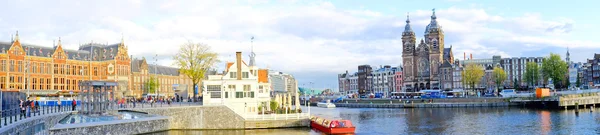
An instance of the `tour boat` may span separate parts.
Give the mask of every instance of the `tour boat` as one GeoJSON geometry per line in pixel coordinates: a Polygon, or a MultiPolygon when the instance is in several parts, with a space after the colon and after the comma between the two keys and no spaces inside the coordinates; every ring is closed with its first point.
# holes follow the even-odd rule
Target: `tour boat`
{"type": "Polygon", "coordinates": [[[311,115],[311,120],[310,124],[311,128],[313,128],[321,132],[328,134],[353,134],[355,131],[355,127],[353,126],[351,121],[347,120],[330,120],[318,117],[312,116],[311,115]]]}
{"type": "Polygon", "coordinates": [[[325,102],[321,102],[317,103],[317,107],[330,108],[335,108],[336,107],[335,104],[331,103],[330,100],[326,100],[325,102]]]}

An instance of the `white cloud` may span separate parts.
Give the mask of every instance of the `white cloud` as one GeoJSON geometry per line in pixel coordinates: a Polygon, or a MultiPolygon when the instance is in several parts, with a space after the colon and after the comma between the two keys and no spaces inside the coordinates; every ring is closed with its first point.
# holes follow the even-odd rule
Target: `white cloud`
{"type": "MultiPolygon", "coordinates": [[[[23,42],[50,46],[58,37],[62,37],[63,43],[67,48],[76,49],[78,44],[92,41],[100,43],[115,43],[120,41],[122,34],[129,48],[129,53],[135,57],[145,56],[148,60],[157,53],[160,57],[159,64],[171,65],[170,56],[176,53],[178,46],[189,40],[208,44],[226,60],[230,60],[236,51],[244,51],[246,60],[250,45],[250,37],[255,36],[254,48],[257,54],[257,61],[260,66],[296,74],[303,77],[322,77],[320,78],[298,78],[302,80],[320,81],[329,84],[335,84],[335,75],[346,70],[355,71],[357,65],[365,64],[378,65],[400,65],[401,55],[400,37],[405,24],[406,17],[386,14],[375,9],[359,9],[347,10],[338,8],[330,2],[310,2],[290,0],[280,3],[268,1],[146,1],[132,0],[128,2],[114,1],[105,1],[89,3],[71,2],[54,3],[42,1],[26,8],[10,6],[0,10],[1,12],[20,11],[15,14],[0,14],[0,34],[6,41],[15,30],[20,30],[23,42]],[[320,73],[313,76],[307,74],[320,73]]],[[[524,53],[535,49],[514,50],[522,46],[543,48],[571,46],[585,48],[596,48],[597,42],[557,38],[562,35],[571,34],[575,21],[565,18],[557,18],[553,20],[547,20],[538,14],[528,14],[518,17],[510,17],[492,14],[481,8],[461,8],[452,7],[445,9],[437,9],[438,22],[444,27],[446,38],[446,47],[453,45],[455,56],[462,59],[462,52],[472,53],[478,58],[490,57],[491,55],[520,56],[524,53]]],[[[423,34],[423,30],[430,20],[431,10],[411,11],[412,27],[420,39],[423,34]]],[[[16,5],[26,5],[30,2],[10,2],[16,5]]]]}

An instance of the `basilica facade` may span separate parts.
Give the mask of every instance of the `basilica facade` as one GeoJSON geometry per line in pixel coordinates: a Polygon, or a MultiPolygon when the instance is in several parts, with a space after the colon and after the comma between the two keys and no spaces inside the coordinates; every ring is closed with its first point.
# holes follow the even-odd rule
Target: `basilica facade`
{"type": "Polygon", "coordinates": [[[424,37],[417,41],[415,33],[411,28],[409,16],[407,16],[406,25],[402,35],[402,43],[403,49],[402,53],[403,69],[403,81],[404,91],[411,92],[428,89],[440,89],[440,66],[445,62],[453,63],[451,47],[449,48],[444,48],[444,33],[441,26],[438,24],[435,10],[433,10],[430,23],[427,26],[424,33],[424,37]]]}

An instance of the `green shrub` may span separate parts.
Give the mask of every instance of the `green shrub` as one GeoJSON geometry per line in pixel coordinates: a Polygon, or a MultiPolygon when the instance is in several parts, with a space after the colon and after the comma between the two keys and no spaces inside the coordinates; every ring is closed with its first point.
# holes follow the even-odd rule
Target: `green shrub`
{"type": "Polygon", "coordinates": [[[278,103],[275,101],[273,99],[270,103],[270,109],[273,111],[277,110],[278,106],[278,103]]]}

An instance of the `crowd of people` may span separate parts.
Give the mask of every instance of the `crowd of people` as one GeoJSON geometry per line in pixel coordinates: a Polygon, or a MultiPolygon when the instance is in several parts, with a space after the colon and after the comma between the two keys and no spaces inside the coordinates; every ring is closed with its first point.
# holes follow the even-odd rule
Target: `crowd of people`
{"type": "MultiPolygon", "coordinates": [[[[170,106],[172,103],[177,102],[193,102],[193,100],[191,97],[185,98],[181,96],[166,97],[162,97],[156,98],[157,97],[147,96],[149,97],[141,98],[122,98],[117,101],[119,108],[128,108],[132,107],[134,108],[140,104],[149,104],[151,107],[158,104],[165,104],[170,106]]],[[[202,99],[198,98],[195,100],[198,101],[202,99]]]]}
{"type": "MultiPolygon", "coordinates": [[[[170,106],[174,102],[188,102],[201,101],[201,98],[196,98],[195,101],[192,97],[185,98],[181,96],[167,97],[161,97],[157,98],[150,96],[144,98],[122,98],[117,101],[118,108],[128,108],[132,107],[134,108],[140,104],[146,104],[152,106],[159,104],[165,104],[170,106]]],[[[19,99],[20,117],[31,117],[31,114],[40,112],[40,102],[34,99],[30,98],[26,98],[26,100],[22,99],[19,99]]],[[[70,110],[75,111],[77,106],[77,100],[73,99],[70,106],[70,110]]],[[[62,108],[64,107],[62,102],[59,98],[56,104],[59,110],[63,110],[68,108],[62,108]]]]}
{"type": "MultiPolygon", "coordinates": [[[[31,117],[31,113],[39,113],[40,111],[40,105],[39,101],[31,99],[32,98],[27,98],[27,100],[19,99],[20,101],[19,105],[20,111],[20,116],[23,117],[31,117]]],[[[77,102],[74,98],[71,103],[71,110],[74,111],[75,111],[77,103],[77,102]]],[[[60,99],[57,101],[57,105],[59,110],[62,109],[62,103],[60,99]]]]}

